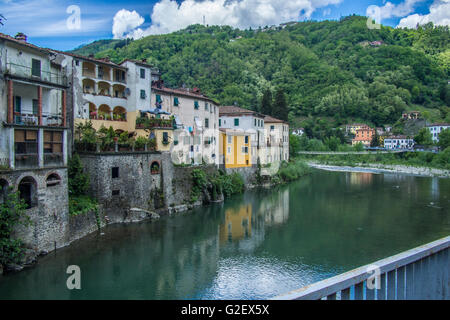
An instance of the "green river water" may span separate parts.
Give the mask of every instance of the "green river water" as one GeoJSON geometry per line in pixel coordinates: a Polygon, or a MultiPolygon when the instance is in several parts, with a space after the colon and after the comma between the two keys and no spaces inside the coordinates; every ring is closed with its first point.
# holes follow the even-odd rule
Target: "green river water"
{"type": "Polygon", "coordinates": [[[303,286],[438,239],[450,234],[450,179],[429,178],[390,174],[330,172],[316,170],[311,174],[292,184],[274,188],[253,190],[228,200],[224,203],[201,208],[172,217],[164,217],[159,220],[135,224],[110,226],[102,230],[103,235],[95,233],[67,247],[40,259],[37,265],[18,273],[0,276],[0,299],[265,299],[303,286]],[[68,265],[78,265],[81,270],[81,290],[68,290],[66,285],[68,265]]]}

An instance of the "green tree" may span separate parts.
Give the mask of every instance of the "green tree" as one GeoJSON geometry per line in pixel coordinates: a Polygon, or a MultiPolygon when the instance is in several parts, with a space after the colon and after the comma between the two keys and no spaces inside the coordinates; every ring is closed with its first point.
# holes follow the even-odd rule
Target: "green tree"
{"type": "Polygon", "coordinates": [[[293,158],[297,156],[299,151],[301,151],[301,137],[291,134],[289,137],[289,148],[290,158],[293,158]]]}
{"type": "Polygon", "coordinates": [[[21,225],[27,226],[31,224],[31,220],[26,214],[26,210],[27,206],[24,200],[20,198],[18,191],[14,192],[9,188],[3,203],[0,203],[0,265],[6,265],[12,263],[18,263],[23,255],[23,241],[20,239],[13,239],[12,234],[16,226],[21,225]]]}
{"type": "Polygon", "coordinates": [[[380,139],[378,134],[375,130],[375,134],[372,139],[370,146],[373,147],[379,147],[380,145],[380,139]]]}
{"type": "Polygon", "coordinates": [[[69,196],[79,196],[86,195],[88,191],[89,187],[90,180],[88,175],[84,172],[82,163],[80,158],[78,154],[74,154],[72,158],[68,161],[68,182],[69,196]]]}
{"type": "Polygon", "coordinates": [[[288,116],[289,112],[285,94],[283,89],[278,89],[276,92],[272,109],[273,111],[272,116],[273,116],[281,120],[288,121],[288,116]]]}
{"type": "Polygon", "coordinates": [[[439,137],[439,139],[438,146],[442,149],[440,150],[444,150],[450,146],[450,128],[448,128],[440,132],[439,137]]]}
{"type": "Polygon", "coordinates": [[[263,114],[268,115],[272,115],[272,93],[270,89],[267,89],[264,93],[262,98],[260,112],[263,114]]]}
{"type": "Polygon", "coordinates": [[[433,144],[432,136],[430,131],[425,127],[426,128],[422,128],[419,132],[414,138],[415,143],[420,145],[429,146],[433,144]]]}

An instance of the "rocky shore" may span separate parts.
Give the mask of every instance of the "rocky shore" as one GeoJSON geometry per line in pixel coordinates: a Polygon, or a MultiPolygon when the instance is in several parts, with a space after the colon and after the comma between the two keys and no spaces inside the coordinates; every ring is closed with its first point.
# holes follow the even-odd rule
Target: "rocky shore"
{"type": "Polygon", "coordinates": [[[317,162],[311,161],[307,161],[308,165],[314,168],[331,171],[354,172],[384,173],[396,173],[407,174],[416,176],[433,177],[450,178],[450,170],[422,167],[416,167],[400,165],[367,164],[357,164],[354,166],[340,166],[334,165],[324,164],[317,162]]]}

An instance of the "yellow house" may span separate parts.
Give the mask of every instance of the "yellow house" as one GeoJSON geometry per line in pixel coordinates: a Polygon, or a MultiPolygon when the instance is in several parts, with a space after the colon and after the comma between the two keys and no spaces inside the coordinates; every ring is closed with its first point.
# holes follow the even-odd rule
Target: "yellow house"
{"type": "Polygon", "coordinates": [[[227,168],[236,168],[251,167],[252,165],[250,153],[251,139],[250,135],[238,130],[226,129],[220,129],[220,142],[219,146],[220,154],[220,163],[222,164],[227,168]]]}

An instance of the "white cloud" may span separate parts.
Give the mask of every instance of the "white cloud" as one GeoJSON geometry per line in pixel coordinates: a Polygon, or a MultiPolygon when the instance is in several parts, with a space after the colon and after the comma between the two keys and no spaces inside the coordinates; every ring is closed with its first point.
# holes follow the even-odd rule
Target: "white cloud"
{"type": "Polygon", "coordinates": [[[435,0],[432,4],[429,9],[431,13],[424,15],[416,14],[410,15],[400,20],[398,27],[402,28],[404,27],[411,28],[415,28],[418,24],[422,25],[431,22],[436,25],[450,26],[450,0],[435,0]]]}
{"type": "Polygon", "coordinates": [[[136,11],[130,11],[123,9],[118,11],[114,17],[113,22],[113,27],[112,32],[115,39],[124,37],[124,34],[126,34],[140,26],[144,23],[145,19],[139,15],[136,11]]]}
{"type": "Polygon", "coordinates": [[[122,12],[120,15],[127,18],[118,22],[114,19],[113,31],[114,37],[120,38],[127,37],[139,38],[151,34],[160,34],[169,33],[186,27],[192,24],[203,23],[203,17],[205,17],[206,23],[210,25],[228,25],[241,28],[255,27],[269,25],[279,24],[283,22],[296,21],[302,18],[310,18],[312,14],[317,8],[321,8],[333,4],[339,4],[344,0],[291,0],[287,1],[273,0],[205,0],[201,1],[191,0],[184,0],[180,5],[174,0],[160,0],[153,8],[151,16],[151,25],[148,29],[137,28],[143,24],[143,18],[138,14],[125,10],[119,11],[116,15],[122,12]]]}

